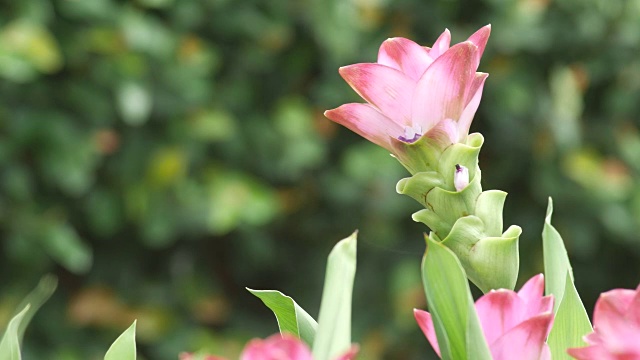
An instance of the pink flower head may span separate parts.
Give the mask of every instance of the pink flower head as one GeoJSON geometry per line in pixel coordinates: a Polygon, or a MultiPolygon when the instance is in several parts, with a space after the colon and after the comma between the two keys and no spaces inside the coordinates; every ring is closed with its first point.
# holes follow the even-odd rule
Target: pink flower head
{"type": "MultiPolygon", "coordinates": [[[[252,340],[247,344],[240,357],[240,360],[313,360],[311,352],[306,344],[299,339],[290,335],[283,335],[277,334],[265,339],[256,339],[252,340]]],[[[354,347],[346,353],[335,360],[348,360],[355,359],[358,348],[354,347]]]]}
{"type": "Polygon", "coordinates": [[[183,353],[179,354],[179,360],[226,360],[223,358],[211,355],[204,355],[198,356],[191,353],[183,353]]]}
{"type": "Polygon", "coordinates": [[[588,346],[580,348],[573,348],[568,350],[569,355],[577,359],[620,360],[640,359],[640,285],[636,290],[622,289],[615,289],[601,294],[595,306],[593,318],[594,331],[583,338],[588,346]]]}
{"type": "Polygon", "coordinates": [[[405,38],[391,38],[381,44],[377,63],[360,63],[339,68],[340,74],[367,103],[349,103],[325,112],[325,116],[357,133],[370,141],[395,153],[394,148],[400,145],[413,143],[425,135],[443,146],[466,140],[472,119],[479,105],[485,80],[489,74],[476,72],[492,28],[488,25],[475,32],[467,41],[450,46],[451,34],[446,29],[430,49],[405,38]]]}
{"type": "MultiPolygon", "coordinates": [[[[500,289],[490,291],[476,301],[475,306],[485,338],[488,344],[494,360],[520,359],[525,360],[543,360],[552,359],[549,348],[545,341],[551,329],[553,318],[553,295],[543,296],[544,284],[544,276],[540,274],[530,279],[517,293],[511,290],[500,289]]],[[[432,319],[428,312],[420,310],[414,310],[415,317],[421,329],[436,352],[440,357],[440,352],[432,319]]]]}

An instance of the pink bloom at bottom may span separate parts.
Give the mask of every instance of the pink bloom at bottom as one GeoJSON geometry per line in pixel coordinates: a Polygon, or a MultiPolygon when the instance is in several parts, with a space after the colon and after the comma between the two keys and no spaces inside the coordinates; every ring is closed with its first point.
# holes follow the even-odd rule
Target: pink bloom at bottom
{"type": "MultiPolygon", "coordinates": [[[[284,335],[277,334],[265,339],[254,339],[249,342],[241,355],[240,360],[313,360],[311,352],[307,345],[299,339],[293,336],[284,334],[284,335]]],[[[338,360],[354,360],[357,353],[357,347],[354,346],[346,353],[335,359],[338,360]]]]}
{"type": "MultiPolygon", "coordinates": [[[[312,354],[308,346],[301,340],[291,335],[283,334],[285,335],[275,334],[266,339],[253,339],[246,345],[240,357],[240,360],[313,360],[312,354]]],[[[351,360],[355,359],[359,348],[355,345],[344,354],[334,360],[351,360]]],[[[180,360],[191,360],[196,358],[192,354],[186,353],[180,354],[180,360]]],[[[225,360],[224,358],[208,355],[203,360],[225,360]]]]}
{"type": "Polygon", "coordinates": [[[219,357],[211,355],[206,355],[199,357],[194,355],[194,354],[184,352],[186,353],[183,353],[179,354],[179,360],[226,360],[226,359],[219,357]]]}
{"type": "Polygon", "coordinates": [[[588,360],[592,359],[603,360],[625,360],[640,359],[640,285],[636,290],[622,289],[615,289],[601,294],[595,306],[593,318],[594,331],[583,338],[588,345],[587,347],[567,349],[570,356],[580,360],[588,360]]]}
{"type": "MultiPolygon", "coordinates": [[[[543,297],[544,283],[544,276],[540,274],[530,279],[517,293],[511,290],[500,289],[491,291],[478,299],[475,304],[476,309],[484,335],[494,360],[507,360],[511,359],[530,360],[546,360],[551,359],[549,347],[545,342],[553,322],[553,295],[543,297]]],[[[415,309],[414,314],[420,327],[437,354],[441,356],[432,319],[428,312],[415,309]]]]}

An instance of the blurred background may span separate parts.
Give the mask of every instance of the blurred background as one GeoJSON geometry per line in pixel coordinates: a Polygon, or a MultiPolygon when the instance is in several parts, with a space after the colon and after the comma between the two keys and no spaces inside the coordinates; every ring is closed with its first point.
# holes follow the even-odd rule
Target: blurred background
{"type": "Polygon", "coordinates": [[[379,45],[388,37],[404,36],[428,47],[447,26],[459,43],[488,22],[494,28],[479,70],[490,73],[482,102],[471,130],[484,133],[486,141],[480,157],[484,189],[506,189],[505,223],[522,225],[520,284],[542,269],[541,231],[548,196],[555,198],[554,224],[563,235],[575,269],[576,284],[590,313],[599,292],[616,287],[635,288],[640,279],[640,1],[590,0],[301,0],[136,0],[27,0],[4,3],[0,21],[0,320],[3,329],[21,299],[47,272],[59,276],[59,288],[31,322],[24,340],[25,359],[101,359],[110,343],[137,317],[140,359],[176,359],[178,352],[202,349],[235,359],[247,339],[277,332],[275,317],[243,287],[280,290],[292,297],[313,316],[317,315],[327,255],[334,243],[359,228],[358,270],[354,297],[354,340],[362,345],[361,359],[432,359],[434,354],[413,320],[412,308],[425,306],[419,271],[425,227],[409,219],[420,205],[395,193],[395,182],[408,174],[388,153],[322,117],[323,110],[360,99],[338,75],[338,66],[359,62],[375,62],[379,45]]]}

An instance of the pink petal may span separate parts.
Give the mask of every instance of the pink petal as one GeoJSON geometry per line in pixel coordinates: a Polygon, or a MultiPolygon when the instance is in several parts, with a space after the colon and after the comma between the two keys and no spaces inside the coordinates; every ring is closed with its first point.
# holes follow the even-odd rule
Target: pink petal
{"type": "Polygon", "coordinates": [[[611,331],[616,332],[616,327],[621,325],[626,322],[626,312],[635,296],[635,291],[626,289],[615,289],[601,294],[596,304],[594,311],[594,324],[603,331],[598,331],[601,335],[605,335],[611,331]]]}
{"type": "Polygon", "coordinates": [[[465,96],[475,77],[475,70],[473,66],[473,60],[477,47],[470,42],[463,42],[452,47],[441,56],[427,69],[417,85],[413,96],[412,113],[413,125],[420,125],[424,130],[429,129],[442,120],[447,118],[454,119],[459,119],[465,104],[465,96]]]}
{"type": "Polygon", "coordinates": [[[633,290],[625,289],[614,289],[601,294],[595,307],[594,318],[599,309],[598,304],[607,305],[608,309],[617,312],[615,313],[623,314],[627,311],[637,293],[633,290]]]}
{"type": "Polygon", "coordinates": [[[613,355],[608,353],[603,347],[599,346],[586,346],[588,347],[577,348],[573,348],[567,349],[567,353],[571,356],[578,360],[592,360],[596,359],[601,360],[614,360],[619,359],[613,355]]]}
{"type": "Polygon", "coordinates": [[[458,141],[459,136],[458,131],[458,124],[454,120],[450,119],[444,119],[438,123],[426,133],[423,135],[434,140],[439,144],[441,148],[445,148],[449,145],[458,141]]]}
{"type": "Polygon", "coordinates": [[[300,340],[292,336],[276,334],[264,340],[260,339],[251,340],[247,345],[240,356],[240,360],[312,360],[312,355],[308,347],[300,340]]]}
{"type": "Polygon", "coordinates": [[[470,36],[468,40],[475,44],[478,47],[478,51],[476,55],[476,70],[484,51],[490,35],[491,30],[491,26],[490,24],[483,27],[470,36]]]}
{"type": "Polygon", "coordinates": [[[499,290],[493,290],[483,296],[476,301],[475,305],[487,342],[491,348],[492,343],[516,326],[523,320],[523,316],[525,309],[525,304],[514,291],[501,289],[499,290]]]}
{"type": "Polygon", "coordinates": [[[434,326],[430,313],[418,309],[414,309],[414,316],[419,326],[427,339],[438,356],[441,357],[434,326]]]}
{"type": "Polygon", "coordinates": [[[412,41],[401,37],[387,39],[381,46],[378,55],[378,63],[398,70],[417,82],[427,68],[433,61],[424,48],[412,41]]]}
{"type": "Polygon", "coordinates": [[[632,301],[629,306],[628,311],[629,316],[632,321],[638,326],[640,326],[640,285],[638,287],[635,291],[635,295],[632,301]]]}
{"type": "MultiPolygon", "coordinates": [[[[540,360],[552,360],[551,352],[549,347],[547,343],[543,343],[543,348],[540,356],[540,360]]],[[[548,337],[548,333],[547,336],[544,338],[548,337]]]]}
{"type": "Polygon", "coordinates": [[[538,301],[542,298],[544,290],[544,274],[538,274],[527,281],[518,292],[518,296],[527,304],[538,301]]]}
{"type": "Polygon", "coordinates": [[[391,151],[392,151],[389,141],[389,136],[396,138],[402,134],[404,129],[399,125],[379,112],[376,108],[368,104],[352,103],[347,103],[335,109],[325,111],[324,115],[328,118],[346,127],[372,142],[391,151]]]}
{"type": "Polygon", "coordinates": [[[434,44],[429,53],[429,56],[434,60],[446,52],[450,48],[451,35],[449,30],[445,28],[445,30],[439,37],[434,44]]]}
{"type": "Polygon", "coordinates": [[[359,348],[357,345],[353,345],[346,353],[335,359],[338,360],[350,360],[355,359],[359,350],[359,348]]]}
{"type": "Polygon", "coordinates": [[[544,278],[543,274],[538,274],[527,281],[518,292],[518,296],[524,301],[526,307],[526,311],[523,318],[528,318],[543,312],[548,312],[552,310],[553,306],[553,296],[549,296],[543,297],[544,287],[544,278]]]}
{"type": "Polygon", "coordinates": [[[510,330],[490,345],[491,352],[494,360],[510,360],[516,358],[520,360],[538,360],[544,356],[546,351],[545,348],[546,330],[553,318],[553,313],[546,313],[534,317],[521,323],[516,327],[510,330]]]}
{"type": "Polygon", "coordinates": [[[341,67],[339,71],[341,75],[358,94],[368,102],[376,107],[386,116],[399,124],[407,125],[411,125],[411,104],[415,82],[398,70],[383,65],[367,63],[362,63],[341,67]]]}
{"type": "Polygon", "coordinates": [[[458,131],[460,138],[456,141],[460,141],[469,134],[469,130],[473,119],[481,100],[484,84],[488,74],[484,73],[476,73],[475,77],[469,89],[468,97],[470,98],[460,116],[458,123],[458,131]]]}
{"type": "Polygon", "coordinates": [[[592,345],[601,344],[602,342],[599,335],[597,333],[593,332],[589,334],[588,334],[583,337],[583,340],[588,344],[592,345]]]}
{"type": "Polygon", "coordinates": [[[640,344],[636,341],[640,336],[640,328],[627,318],[626,311],[635,294],[634,290],[619,289],[615,289],[602,294],[597,301],[594,313],[594,329],[603,345],[610,351],[620,352],[633,351],[640,351],[640,344]]]}
{"type": "MultiPolygon", "coordinates": [[[[190,353],[180,353],[179,356],[179,360],[191,360],[195,359],[194,355],[190,353]]],[[[200,356],[199,355],[198,359],[209,360],[226,360],[226,359],[221,357],[210,355],[204,355],[204,357],[200,356]]]]}

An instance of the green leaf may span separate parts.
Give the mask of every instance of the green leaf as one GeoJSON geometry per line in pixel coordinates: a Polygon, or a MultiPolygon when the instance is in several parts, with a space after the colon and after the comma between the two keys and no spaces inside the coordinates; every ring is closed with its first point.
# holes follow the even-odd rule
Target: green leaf
{"type": "Polygon", "coordinates": [[[110,347],[105,355],[104,360],[136,360],[136,348],[135,337],[136,325],[137,319],[133,324],[118,337],[110,347]]]}
{"type": "Polygon", "coordinates": [[[571,359],[565,351],[570,347],[577,347],[585,345],[581,338],[592,330],[587,313],[574,286],[572,271],[567,252],[560,234],[551,224],[551,217],[553,210],[552,198],[549,198],[549,203],[542,235],[543,239],[543,247],[546,294],[552,294],[555,300],[554,309],[556,313],[554,323],[548,339],[548,343],[554,359],[571,359]]]}
{"type": "Polygon", "coordinates": [[[328,260],[316,335],[312,349],[314,360],[326,360],[333,359],[348,350],[351,345],[351,317],[352,295],[356,266],[357,231],[352,235],[336,244],[329,256],[328,260]]]}
{"type": "Polygon", "coordinates": [[[569,274],[569,278],[573,281],[573,275],[567,252],[562,239],[559,233],[551,224],[551,218],[553,211],[553,206],[552,199],[549,197],[548,207],[542,234],[543,244],[544,267],[546,295],[553,294],[555,299],[554,308],[554,312],[557,312],[563,296],[566,285],[567,273],[569,274]]]}
{"type": "Polygon", "coordinates": [[[25,313],[23,318],[19,325],[18,332],[18,338],[21,343],[27,326],[35,314],[44,303],[48,300],[55,290],[57,286],[57,278],[52,275],[47,275],[42,278],[34,290],[31,291],[25,298],[18,307],[18,309],[23,309],[29,305],[29,310],[25,313]]]}
{"type": "Polygon", "coordinates": [[[567,354],[566,350],[570,348],[586,346],[582,338],[592,331],[588,316],[568,272],[566,278],[564,295],[555,317],[552,329],[549,335],[548,342],[552,355],[552,359],[571,359],[572,357],[567,354]]]}
{"type": "Polygon", "coordinates": [[[21,360],[20,345],[20,337],[19,333],[22,321],[29,310],[30,305],[27,305],[22,311],[13,317],[9,323],[0,343],[0,360],[21,360]]]}
{"type": "Polygon", "coordinates": [[[306,342],[309,346],[313,345],[315,335],[317,326],[317,322],[290,297],[278,291],[272,290],[255,290],[247,288],[252,294],[261,299],[266,306],[273,311],[278,323],[280,333],[291,333],[306,342]]]}
{"type": "Polygon", "coordinates": [[[453,252],[434,238],[430,237],[427,240],[427,248],[422,263],[423,283],[429,306],[429,311],[432,316],[441,353],[443,359],[492,359],[479,323],[465,273],[460,262],[453,252]]]}
{"type": "Polygon", "coordinates": [[[73,273],[78,274],[86,273],[91,267],[93,257],[91,249],[80,237],[74,228],[67,223],[59,222],[47,223],[43,231],[43,247],[48,254],[57,262],[73,273]]]}

